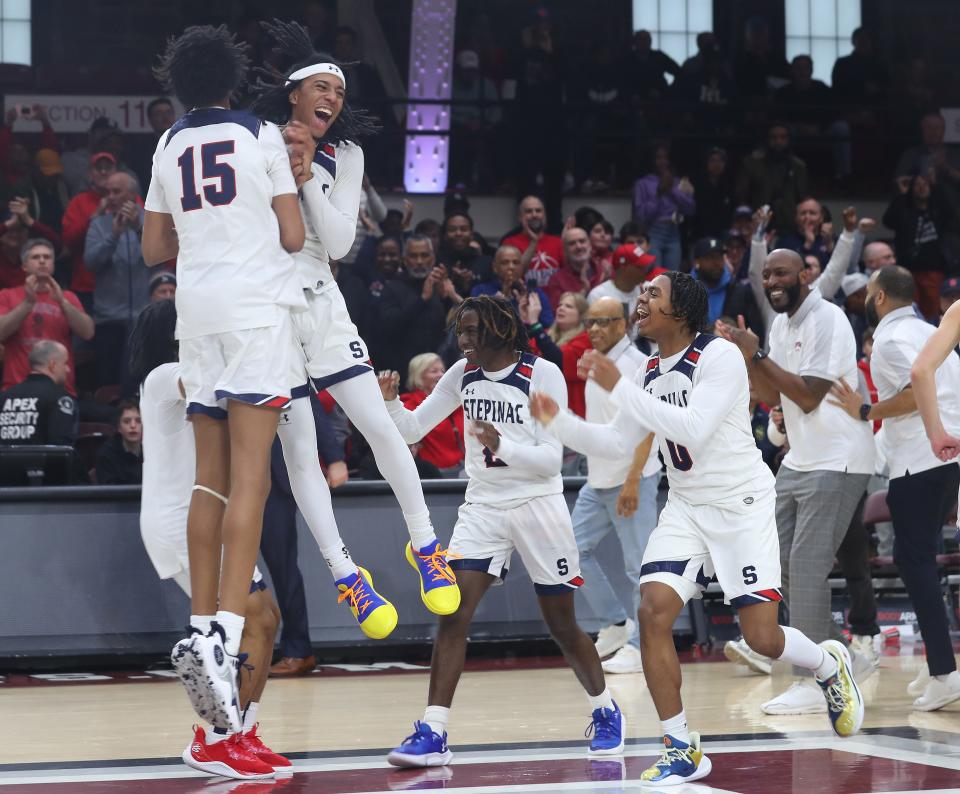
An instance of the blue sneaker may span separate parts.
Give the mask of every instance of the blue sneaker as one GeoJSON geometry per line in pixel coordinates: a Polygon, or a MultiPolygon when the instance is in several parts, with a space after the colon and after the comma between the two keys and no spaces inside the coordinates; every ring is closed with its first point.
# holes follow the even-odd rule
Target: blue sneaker
{"type": "Polygon", "coordinates": [[[612,710],[600,707],[592,712],[592,721],[585,732],[585,736],[591,739],[588,751],[588,756],[605,756],[622,754],[624,747],[624,737],[626,730],[626,719],[614,700],[612,710]]]}
{"type": "Polygon", "coordinates": [[[335,585],[339,592],[338,603],[347,602],[353,615],[364,634],[373,639],[382,639],[388,636],[396,627],[398,620],[398,614],[394,605],[377,592],[374,588],[371,575],[365,568],[359,567],[357,573],[336,581],[335,585]]]}
{"type": "Polygon", "coordinates": [[[400,746],[391,751],[386,758],[391,765],[401,767],[421,767],[444,766],[450,763],[452,756],[447,744],[447,734],[439,735],[426,723],[418,721],[414,723],[415,732],[403,740],[400,746]]]}
{"type": "Polygon", "coordinates": [[[702,753],[699,733],[691,732],[689,745],[666,734],[663,738],[665,747],[658,761],[642,773],[641,780],[645,783],[654,783],[664,786],[679,785],[706,777],[712,769],[712,764],[707,756],[702,753]]]}

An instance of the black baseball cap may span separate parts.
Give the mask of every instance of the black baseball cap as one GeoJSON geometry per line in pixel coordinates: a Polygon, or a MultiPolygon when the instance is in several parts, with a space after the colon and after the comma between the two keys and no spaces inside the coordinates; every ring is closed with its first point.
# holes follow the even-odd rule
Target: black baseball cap
{"type": "Polygon", "coordinates": [[[723,244],[719,238],[710,237],[699,240],[695,245],[693,255],[695,259],[707,256],[714,253],[718,253],[722,254],[724,250],[723,244]]]}

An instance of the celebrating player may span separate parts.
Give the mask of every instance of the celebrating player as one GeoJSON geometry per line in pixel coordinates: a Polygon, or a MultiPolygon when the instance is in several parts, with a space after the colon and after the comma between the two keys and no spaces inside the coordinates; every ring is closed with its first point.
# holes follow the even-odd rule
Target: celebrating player
{"type": "Polygon", "coordinates": [[[857,733],[863,718],[863,701],[853,678],[848,650],[832,639],[818,646],[794,628],[777,626],[780,572],[773,479],[753,440],[747,407],[749,399],[746,366],[738,349],[726,341],[699,331],[707,321],[708,303],[704,287],[688,275],[674,272],[656,277],[640,296],[636,312],[640,334],[656,342],[659,350],[637,373],[635,384],[622,377],[615,363],[596,351],[588,351],[581,360],[581,374],[609,392],[622,408],[610,425],[589,424],[561,410],[554,395],[533,394],[530,412],[568,446],[590,455],[629,457],[646,434],[656,432],[668,471],[670,494],[645,551],[640,576],[642,599],[639,612],[643,669],[663,728],[665,748],[659,761],[642,774],[643,781],[672,785],[703,778],[712,770],[710,760],[703,754],[698,733],[689,732],[680,696],[681,673],[671,629],[686,601],[700,595],[715,572],[728,602],[737,608],[745,641],[757,652],[813,671],[824,693],[833,729],[840,737],[857,733]]]}
{"type": "Polygon", "coordinates": [[[529,395],[532,390],[543,391],[558,403],[567,404],[564,376],[556,366],[527,352],[526,332],[512,304],[505,299],[483,296],[465,300],[457,312],[456,333],[464,357],[446,372],[428,398],[412,412],[397,399],[399,374],[380,373],[380,386],[389,411],[406,442],[413,445],[461,405],[472,427],[466,440],[465,464],[469,482],[449,547],[452,567],[457,571],[462,600],[456,613],[441,617],[433,649],[428,705],[414,732],[387,756],[392,765],[411,767],[447,765],[452,757],[446,741],[449,711],[465,659],[467,634],[475,609],[488,588],[505,577],[513,550],[517,549],[534,584],[544,621],[587,693],[592,712],[590,754],[610,755],[622,752],[626,721],[607,689],[596,649],[575,620],[574,592],[582,584],[577,547],[565,499],[561,474],[562,445],[530,421],[529,395]]]}
{"type": "MultiPolygon", "coordinates": [[[[173,579],[190,597],[187,520],[195,474],[195,449],[192,423],[185,421],[186,402],[181,386],[177,344],[174,335],[177,314],[172,300],[150,303],[139,316],[131,338],[131,374],[141,383],[140,408],[144,422],[143,437],[144,459],[140,526],[145,548],[160,578],[173,579]]],[[[249,660],[244,666],[251,674],[242,677],[239,694],[243,718],[242,730],[234,733],[222,727],[198,728],[181,756],[186,764],[201,771],[239,779],[262,779],[292,770],[290,761],[266,747],[257,735],[257,711],[266,682],[280,615],[259,571],[255,567],[245,612],[245,622],[240,644],[240,656],[249,660]]],[[[210,631],[209,617],[196,617],[197,629],[210,631]]]]}
{"type": "MultiPolygon", "coordinates": [[[[297,24],[276,21],[263,25],[295,63],[278,82],[263,70],[253,110],[286,126],[283,132],[291,150],[301,192],[300,207],[307,231],[305,248],[294,257],[309,310],[294,316],[294,325],[306,359],[307,372],[318,391],[327,389],[371,446],[378,466],[399,500],[410,536],[405,556],[420,576],[422,601],[436,614],[450,614],[458,608],[460,597],[455,575],[433,530],[415,463],[384,408],[365,343],[359,335],[330,269],[330,261],[348,253],[355,237],[364,170],[364,157],[358,141],[378,129],[370,117],[347,104],[345,74],[330,55],[314,52],[307,30],[297,24]]],[[[304,512],[343,595],[355,588],[372,591],[372,585],[350,558],[340,537],[328,495],[317,506],[317,521],[304,512]]],[[[281,438],[294,496],[301,509],[315,502],[311,494],[318,485],[306,466],[317,461],[316,439],[304,433],[293,439],[281,438]]],[[[385,636],[396,625],[379,625],[376,611],[360,625],[371,636],[385,636]],[[366,623],[377,623],[372,634],[366,623]]],[[[366,604],[367,598],[352,599],[351,603],[366,604]]]]}
{"type": "Polygon", "coordinates": [[[158,141],[147,200],[142,245],[144,259],[150,266],[178,257],[177,324],[181,379],[195,438],[196,474],[188,519],[192,635],[175,645],[172,658],[196,711],[218,727],[240,732],[242,726],[237,687],[238,653],[260,539],[263,509],[269,487],[269,456],[281,409],[289,403],[292,388],[302,383],[303,363],[298,357],[290,310],[307,308],[290,253],[303,247],[304,230],[294,177],[280,130],[248,113],[230,109],[230,98],[246,75],[247,52],[224,27],[193,26],[168,44],[156,73],[160,80],[189,110],[158,141]]]}

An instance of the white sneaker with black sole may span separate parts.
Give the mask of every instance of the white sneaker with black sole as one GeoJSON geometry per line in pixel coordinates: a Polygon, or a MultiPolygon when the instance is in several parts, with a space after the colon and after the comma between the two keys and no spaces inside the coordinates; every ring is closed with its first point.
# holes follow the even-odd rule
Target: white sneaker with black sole
{"type": "Polygon", "coordinates": [[[628,618],[623,626],[614,624],[603,627],[599,632],[595,645],[598,655],[601,659],[614,653],[627,644],[636,628],[636,622],[628,618]]]}
{"type": "Polygon", "coordinates": [[[213,706],[209,689],[203,685],[204,672],[200,656],[195,644],[197,639],[204,636],[193,628],[191,635],[177,642],[171,652],[171,663],[174,670],[185,687],[188,697],[195,712],[200,718],[209,723],[213,724],[213,706]]]}
{"type": "Polygon", "coordinates": [[[765,675],[770,675],[772,668],[772,660],[752,650],[743,639],[743,637],[733,641],[728,641],[724,647],[724,655],[731,662],[746,667],[755,672],[765,675]]]}
{"type": "Polygon", "coordinates": [[[242,730],[242,719],[239,706],[238,675],[238,659],[225,651],[223,629],[214,621],[212,630],[206,635],[195,634],[175,645],[171,658],[174,668],[187,690],[188,696],[197,714],[212,725],[237,733],[242,730]]]}

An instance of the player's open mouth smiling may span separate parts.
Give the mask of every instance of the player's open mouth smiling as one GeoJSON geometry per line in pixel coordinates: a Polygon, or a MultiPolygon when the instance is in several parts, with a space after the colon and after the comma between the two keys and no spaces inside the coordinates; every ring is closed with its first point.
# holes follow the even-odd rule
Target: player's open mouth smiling
{"type": "Polygon", "coordinates": [[[636,312],[637,320],[638,324],[643,324],[649,319],[650,315],[649,310],[641,306],[638,306],[636,312]]]}
{"type": "Polygon", "coordinates": [[[314,112],[317,119],[325,125],[329,125],[333,117],[333,113],[332,109],[325,107],[317,107],[314,112]]]}

